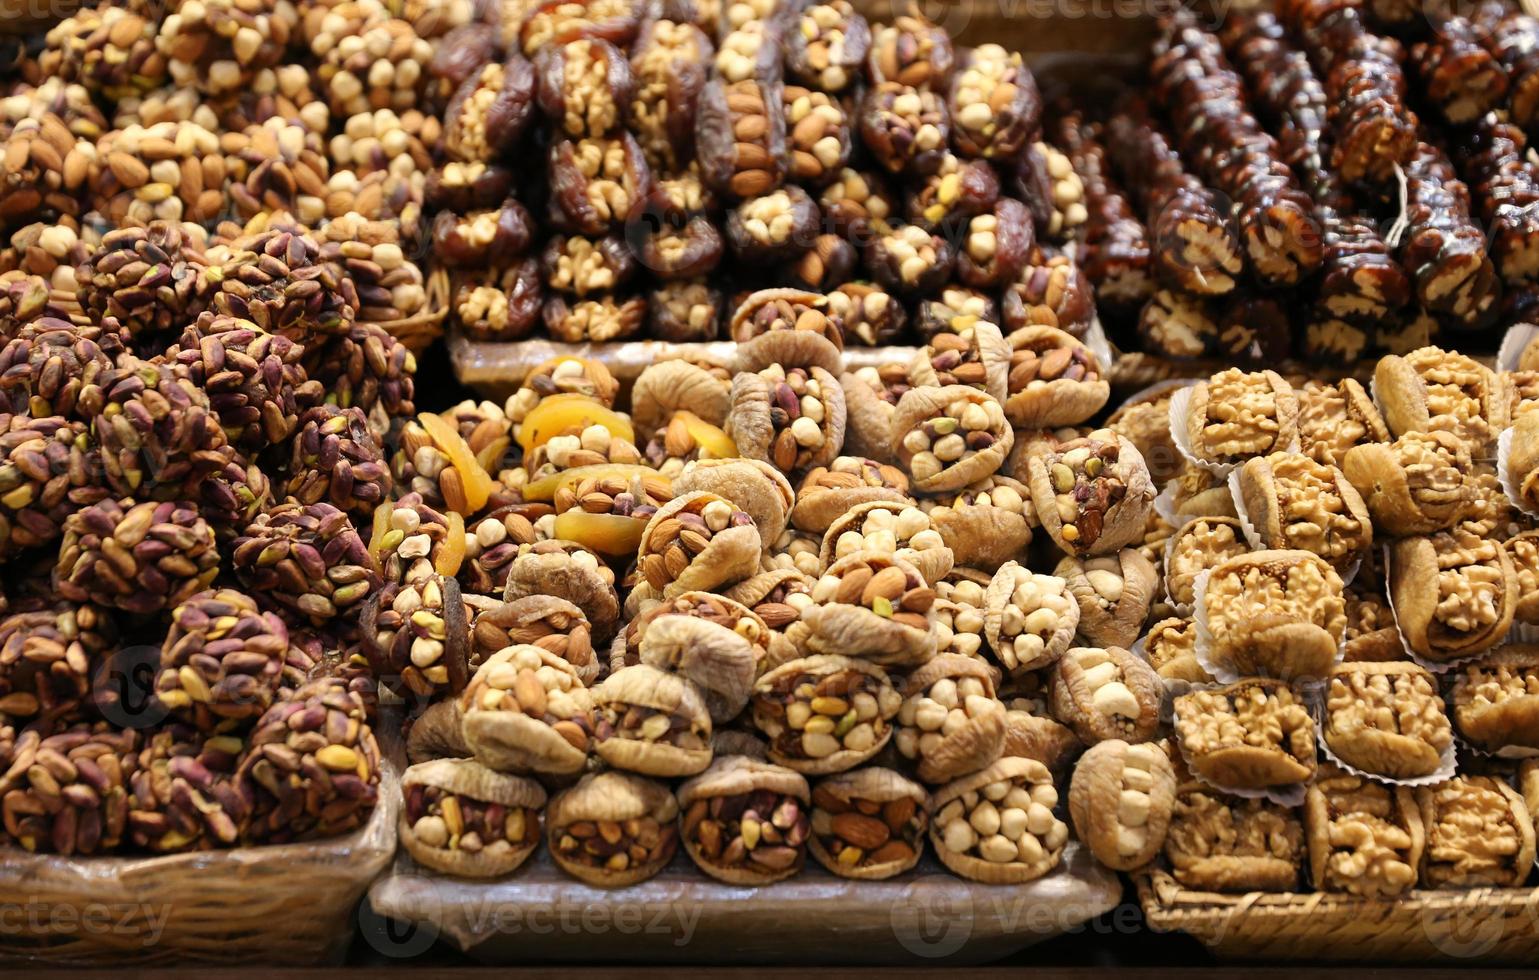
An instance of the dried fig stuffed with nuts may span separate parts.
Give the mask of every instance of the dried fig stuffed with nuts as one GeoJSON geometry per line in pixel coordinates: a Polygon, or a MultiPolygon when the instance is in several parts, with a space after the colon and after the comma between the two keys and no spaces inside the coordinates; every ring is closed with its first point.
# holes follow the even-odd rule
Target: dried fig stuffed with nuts
{"type": "Polygon", "coordinates": [[[1027,486],[1018,481],[997,473],[963,488],[953,496],[925,500],[920,503],[944,542],[953,551],[957,564],[980,568],[994,568],[1023,554],[1032,539],[1032,528],[1036,521],[1027,486]]]}
{"type": "Polygon", "coordinates": [[[1005,733],[1005,708],[995,695],[992,667],[971,658],[950,655],[937,657],[910,675],[905,686],[905,698],[898,714],[897,749],[908,760],[917,760],[917,776],[928,784],[943,783],[983,768],[998,758],[1003,749],[1005,733]]]}
{"type": "Polygon", "coordinates": [[[529,596],[547,595],[564,599],[577,606],[592,625],[594,642],[605,642],[615,631],[620,611],[619,600],[615,590],[612,572],[602,565],[592,551],[573,543],[543,542],[522,547],[508,568],[504,597],[509,602],[529,596]]]}
{"type": "Polygon", "coordinates": [[[952,553],[923,511],[913,505],[896,505],[882,500],[856,505],[831,524],[825,533],[819,558],[824,567],[857,552],[868,551],[893,554],[911,563],[927,582],[937,581],[950,572],[953,562],[952,553]]]}
{"type": "Polygon", "coordinates": [[[1109,554],[1141,538],[1155,493],[1146,466],[1131,442],[1104,428],[1060,446],[1057,450],[1028,460],[1029,481],[1034,505],[1043,528],[1066,553],[1079,556],[1109,554]]]}
{"type": "Polygon", "coordinates": [[[1090,418],[1106,404],[1110,391],[1102,366],[1090,348],[1064,331],[1048,326],[1028,326],[1012,332],[1006,339],[1009,350],[1006,396],[1002,401],[1006,416],[1017,428],[1037,428],[1079,424],[1090,418]]]}
{"type": "Polygon", "coordinates": [[[838,456],[844,433],[843,393],[833,375],[819,367],[783,369],[778,363],[755,373],[740,373],[733,379],[732,406],[725,429],[745,457],[767,461],[787,475],[827,464],[838,456]]]}
{"type": "Polygon", "coordinates": [[[780,471],[764,461],[747,459],[700,459],[687,464],[682,473],[672,481],[676,494],[685,495],[695,492],[709,492],[720,496],[751,517],[763,546],[767,547],[779,538],[786,528],[796,498],[791,485],[780,471]]]}
{"type": "Polygon", "coordinates": [[[1185,419],[1172,419],[1172,425],[1184,425],[1192,454],[1199,460],[1218,467],[1231,468],[1249,458],[1281,451],[1294,451],[1298,442],[1298,400],[1291,386],[1273,371],[1249,373],[1231,367],[1194,386],[1185,419]]]}
{"type": "Polygon", "coordinates": [[[836,561],[814,586],[813,599],[818,604],[804,612],[802,619],[808,630],[807,644],[813,652],[859,657],[882,666],[903,667],[920,665],[934,656],[937,639],[927,614],[936,594],[912,565],[892,555],[863,552],[836,561]]]}
{"type": "Polygon", "coordinates": [[[1175,880],[1189,888],[1241,893],[1256,891],[1288,892],[1297,888],[1304,857],[1303,829],[1293,810],[1264,799],[1230,796],[1189,778],[1182,780],[1177,792],[1164,850],[1175,880]]]}
{"type": "MultiPolygon", "coordinates": [[[[737,715],[748,701],[754,680],[768,654],[770,632],[763,620],[739,602],[706,593],[687,591],[649,613],[636,638],[636,662],[679,674],[700,689],[713,721],[723,724],[737,715]]],[[[629,642],[631,638],[626,636],[616,640],[629,642]]]]}
{"type": "Polygon", "coordinates": [[[1411,652],[1431,661],[1445,662],[1471,656],[1497,645],[1511,626],[1518,598],[1517,579],[1511,560],[1502,543],[1460,528],[1423,537],[1398,539],[1389,546],[1388,583],[1397,623],[1411,652]]]}
{"type": "Polygon", "coordinates": [[[899,465],[908,472],[912,486],[920,492],[935,493],[956,490],[995,473],[1003,463],[1013,442],[1013,433],[998,402],[980,391],[963,385],[911,389],[900,400],[892,421],[892,451],[899,465]]]}
{"type": "Polygon", "coordinates": [[[591,697],[574,668],[553,654],[532,645],[517,645],[499,652],[484,662],[460,697],[465,740],[479,762],[501,772],[576,773],[585,765],[589,746],[591,697]]]}
{"type": "Polygon", "coordinates": [[[1077,837],[1088,846],[1099,862],[1115,870],[1130,871],[1153,860],[1162,851],[1173,808],[1177,780],[1167,752],[1153,743],[1131,745],[1117,738],[1093,745],[1077,762],[1069,792],[1069,809],[1077,837]]]}
{"type": "Polygon", "coordinates": [[[474,610],[470,627],[471,646],[470,667],[472,671],[493,654],[509,646],[521,644],[532,644],[548,650],[573,666],[586,685],[597,679],[602,666],[593,647],[591,626],[580,608],[563,599],[548,595],[532,595],[510,601],[484,600],[486,605],[480,605],[479,597],[466,597],[466,606],[474,610]]]}
{"type": "Polygon", "coordinates": [[[970,317],[959,317],[952,321],[952,330],[935,334],[928,345],[917,351],[909,367],[909,382],[914,387],[958,384],[973,387],[1002,402],[1006,394],[1006,377],[1009,349],[996,324],[970,317]]]}
{"type": "Polygon", "coordinates": [[[1216,567],[1227,559],[1247,554],[1251,551],[1237,517],[1198,517],[1188,521],[1175,532],[1165,554],[1165,581],[1169,600],[1179,608],[1190,610],[1196,601],[1195,584],[1199,573],[1216,567]]]}
{"type": "Polygon", "coordinates": [[[1372,546],[1373,531],[1367,511],[1356,489],[1336,467],[1317,462],[1300,453],[1276,453],[1246,461],[1239,470],[1239,493],[1263,548],[1307,550],[1327,560],[1340,572],[1346,575],[1372,546]]]}
{"type": "Polygon", "coordinates": [[[1006,757],[982,771],[948,784],[933,795],[929,805],[932,816],[929,836],[938,856],[946,867],[964,877],[989,884],[1021,884],[1042,877],[1060,864],[1069,829],[1053,812],[1060,799],[1047,768],[1033,759],[1006,757]]]}
{"type": "Polygon", "coordinates": [[[1518,886],[1530,876],[1535,853],[1535,830],[1524,800],[1500,777],[1471,775],[1455,777],[1437,785],[1416,788],[1416,796],[1426,837],[1421,883],[1425,888],[1501,888],[1518,886]]]}
{"type": "Polygon", "coordinates": [[[730,377],[720,378],[704,367],[681,359],[667,359],[651,364],[644,369],[633,385],[631,397],[632,421],[637,431],[645,437],[667,424],[677,411],[686,409],[707,423],[717,426],[724,425],[730,406],[730,377]]]}
{"type": "Polygon", "coordinates": [[[1157,730],[1164,687],[1158,676],[1147,663],[1121,648],[1099,648],[1079,647],[1068,650],[1054,665],[1050,693],[1051,710],[1057,719],[1070,727],[1083,742],[1091,744],[1113,738],[1134,742],[1148,741],[1157,730]]]}
{"type": "Polygon", "coordinates": [[[1460,439],[1474,456],[1482,456],[1508,422],[1510,397],[1494,372],[1467,355],[1428,346],[1403,355],[1386,355],[1374,368],[1374,391],[1390,433],[1397,437],[1409,432],[1447,431],[1460,439]]]}
{"type": "Polygon", "coordinates": [[[553,799],[546,812],[547,844],[554,861],[567,873],[591,886],[617,888],[638,884],[656,874],[669,864],[677,849],[679,804],[666,784],[624,772],[612,771],[589,774],[553,799]]]}
{"type": "Polygon", "coordinates": [[[791,877],[801,870],[810,829],[807,810],[810,794],[805,777],[784,767],[742,756],[719,757],[708,770],[679,787],[680,831],[686,852],[702,871],[714,878],[735,885],[763,885],[791,877]]]}
{"type": "Polygon", "coordinates": [[[861,880],[882,880],[914,868],[922,853],[929,816],[925,808],[927,794],[923,788],[892,769],[870,767],[821,779],[812,790],[811,836],[808,842],[809,851],[818,862],[839,877],[861,880]]]}
{"type": "Polygon", "coordinates": [[[513,873],[532,853],[540,841],[540,812],[546,801],[546,791],[534,780],[496,772],[471,759],[439,759],[413,765],[401,776],[405,801],[398,828],[402,845],[418,864],[450,876],[469,878],[497,878],[513,873]]]}
{"type": "Polygon", "coordinates": [[[1065,556],[1054,570],[1054,575],[1065,581],[1068,592],[1080,607],[1077,634],[1090,643],[1106,647],[1129,647],[1141,633],[1153,600],[1159,577],[1155,566],[1136,549],[1125,548],[1116,554],[1082,558],[1065,556]]]}
{"type": "Polygon", "coordinates": [[[1480,750],[1493,753],[1508,746],[1539,749],[1539,650],[1527,645],[1504,645],[1477,659],[1461,665],[1453,671],[1448,696],[1461,736],[1480,750]]]}
{"type": "Polygon", "coordinates": [[[751,517],[714,493],[696,492],[676,497],[657,511],[642,534],[638,560],[646,581],[666,599],[685,591],[714,589],[743,579],[757,571],[761,544],[751,517]]]}
{"type": "Polygon", "coordinates": [[[769,760],[804,774],[819,775],[846,770],[865,761],[880,751],[893,734],[892,719],[900,709],[901,697],[883,669],[849,657],[825,655],[792,660],[762,675],[756,683],[751,703],[754,725],[767,737],[769,760]]]}
{"type": "Polygon", "coordinates": [[[907,477],[897,468],[874,459],[845,454],[808,472],[797,489],[796,501],[791,514],[791,521],[799,530],[822,536],[835,520],[860,504],[875,502],[886,502],[900,505],[911,503],[907,477]]]}
{"type": "Polygon", "coordinates": [[[985,634],[996,657],[1011,675],[1052,665],[1072,644],[1080,619],[1080,605],[1069,591],[1068,583],[1062,578],[1034,573],[1013,560],[1001,566],[990,583],[985,598],[986,619],[985,634]]]}
{"type": "Polygon", "coordinates": [[[711,722],[700,693],[684,678],[641,663],[614,672],[592,691],[594,748],[597,755],[611,766],[652,776],[670,777],[693,775],[705,769],[711,758],[711,722]]]}
{"type": "Polygon", "coordinates": [[[1386,786],[1331,765],[1322,765],[1305,799],[1304,818],[1309,847],[1311,882],[1318,891],[1340,892],[1367,898],[1390,898],[1403,894],[1415,886],[1426,842],[1421,815],[1413,790],[1402,786],[1386,786]]]}

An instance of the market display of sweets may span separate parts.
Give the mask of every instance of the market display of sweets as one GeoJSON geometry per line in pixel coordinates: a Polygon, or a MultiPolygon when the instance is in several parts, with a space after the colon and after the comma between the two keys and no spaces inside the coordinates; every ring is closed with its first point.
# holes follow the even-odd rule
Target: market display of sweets
{"type": "Polygon", "coordinates": [[[1075,840],[1109,869],[1163,869],[1188,889],[1365,894],[1523,884],[1535,850],[1521,757],[1539,748],[1535,583],[1539,581],[1539,345],[1519,331],[1497,370],[1447,339],[1523,315],[1529,273],[1523,22],[1483,8],[1435,33],[1333,0],[1294,0],[1207,31],[1183,16],[1162,23],[1147,92],[1102,119],[1044,107],[1024,60],[994,43],[965,47],[913,10],[873,23],[844,0],[681,9],[624,2],[513,6],[183,2],[159,16],[109,4],[65,17],[16,66],[0,108],[7,172],[0,196],[0,559],[11,572],[0,612],[0,844],[59,855],[158,853],[316,840],[361,828],[389,792],[402,846],[423,868],[465,878],[503,877],[544,846],[561,872],[601,888],[635,885],[677,859],[729,884],[769,885],[817,864],[844,878],[886,879],[926,859],[978,883],[1025,883],[1058,870],[1075,840]],[[473,339],[732,339],[729,361],[679,355],[651,363],[625,394],[600,357],[559,356],[533,368],[504,402],[427,403],[415,384],[418,327],[441,314],[473,339]],[[1376,358],[1372,380],[1306,380],[1243,364],[1113,404],[1098,318],[1170,356],[1376,358]],[[128,719],[98,678],[126,649],[155,649],[150,721],[128,719]],[[847,347],[907,341],[904,360],[846,371],[847,347]],[[397,781],[375,728],[403,722],[408,766],[397,781]],[[1404,190],[1404,227],[1381,233],[1371,217],[1404,190]]]}

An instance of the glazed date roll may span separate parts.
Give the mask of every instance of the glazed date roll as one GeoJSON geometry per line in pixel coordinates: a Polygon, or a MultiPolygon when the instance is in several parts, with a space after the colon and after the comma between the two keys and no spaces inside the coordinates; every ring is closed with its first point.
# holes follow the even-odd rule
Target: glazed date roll
{"type": "Polygon", "coordinates": [[[985,212],[995,204],[1000,194],[999,177],[993,166],[986,161],[965,159],[947,150],[942,156],[935,170],[913,185],[907,208],[909,221],[930,230],[955,228],[959,221],[985,212]]]}
{"type": "Polygon", "coordinates": [[[656,170],[674,171],[694,157],[696,108],[707,78],[707,65],[713,56],[713,46],[703,30],[690,23],[664,19],[649,20],[642,29],[631,52],[630,64],[636,90],[626,105],[626,123],[636,137],[649,164],[656,170]]]}
{"type": "Polygon", "coordinates": [[[702,92],[696,122],[696,152],[705,185],[718,194],[738,200],[763,194],[779,186],[788,168],[785,120],[779,82],[763,83],[751,79],[730,84],[714,78],[702,92]]]}
{"type": "Polygon", "coordinates": [[[625,107],[629,104],[634,90],[634,81],[628,60],[616,46],[600,39],[582,39],[561,45],[539,48],[535,64],[538,77],[537,94],[539,106],[556,131],[570,138],[605,135],[623,123],[625,107]]]}
{"type": "Polygon", "coordinates": [[[514,173],[507,167],[476,162],[450,161],[428,173],[423,192],[423,202],[426,208],[435,211],[446,210],[464,212],[494,208],[507,199],[513,188],[514,173]]]}
{"type": "Polygon", "coordinates": [[[826,292],[849,282],[859,261],[859,254],[853,245],[837,234],[826,232],[816,236],[812,241],[811,247],[782,266],[779,278],[790,285],[815,291],[826,292]]]}
{"type": "Polygon", "coordinates": [[[1339,0],[1284,0],[1279,5],[1279,15],[1297,37],[1322,76],[1329,101],[1332,134],[1331,159],[1333,168],[1348,182],[1367,181],[1379,187],[1394,186],[1396,164],[1404,165],[1416,150],[1417,119],[1404,102],[1406,86],[1397,43],[1368,33],[1356,8],[1339,0]]]}
{"type": "Polygon", "coordinates": [[[1471,20],[1461,16],[1443,17],[1432,15],[1432,37],[1411,47],[1410,55],[1425,101],[1438,109],[1449,124],[1469,123],[1502,104],[1506,94],[1508,78],[1501,65],[1482,43],[1482,32],[1471,20]]]}
{"type": "Polygon", "coordinates": [[[1512,123],[1526,129],[1539,122],[1539,20],[1525,13],[1510,9],[1505,3],[1488,2],[1480,5],[1473,16],[1487,48],[1500,64],[1508,79],[1506,106],[1512,123]]]}
{"type": "Polygon", "coordinates": [[[1307,276],[1320,264],[1321,246],[1311,203],[1282,159],[1276,143],[1245,108],[1244,84],[1228,64],[1217,38],[1198,27],[1191,15],[1169,19],[1157,45],[1151,73],[1157,93],[1169,110],[1186,159],[1193,161],[1211,185],[1235,202],[1237,228],[1252,272],[1266,285],[1292,285],[1307,276]]]}
{"type": "Polygon", "coordinates": [[[843,92],[857,81],[871,47],[871,32],[868,22],[847,0],[826,0],[805,6],[786,34],[784,45],[785,67],[793,79],[808,87],[832,94],[843,92]]]}
{"type": "Polygon", "coordinates": [[[1539,279],[1539,214],[1534,213],[1539,202],[1539,175],[1527,153],[1526,139],[1521,129],[1509,123],[1500,122],[1493,113],[1482,118],[1472,126],[1468,137],[1457,144],[1458,162],[1473,192],[1475,206],[1488,227],[1489,251],[1506,283],[1515,284],[1539,279]]]}
{"type": "Polygon", "coordinates": [[[566,343],[605,342],[627,339],[638,334],[646,317],[646,300],[642,297],[605,296],[579,300],[569,300],[566,296],[556,295],[547,299],[542,312],[546,327],[553,339],[566,343]]]}
{"type": "Polygon", "coordinates": [[[589,235],[600,235],[624,222],[635,206],[648,197],[652,186],[652,177],[637,140],[627,132],[621,131],[616,138],[586,138],[556,142],[549,150],[550,209],[553,224],[589,235]]]}
{"type": "Polygon", "coordinates": [[[1488,324],[1500,311],[1500,283],[1486,250],[1484,232],[1469,219],[1468,191],[1454,176],[1451,164],[1441,152],[1422,142],[1405,167],[1407,229],[1401,239],[1401,259],[1414,280],[1417,297],[1423,307],[1451,326],[1475,330],[1488,324]]]}
{"type": "Polygon", "coordinates": [[[1001,197],[992,209],[972,217],[966,224],[958,251],[956,269],[957,278],[966,285],[978,289],[996,288],[1019,278],[1030,260],[1035,238],[1034,225],[1025,205],[1013,198],[1001,197]]]}
{"type": "Polygon", "coordinates": [[[780,81],[783,74],[779,48],[781,33],[775,24],[762,20],[751,20],[732,30],[720,38],[714,62],[715,76],[730,84],[751,79],[780,81]]]}
{"type": "Polygon", "coordinates": [[[1141,105],[1134,105],[1113,117],[1108,126],[1109,147],[1120,172],[1145,208],[1152,237],[1154,265],[1161,278],[1186,291],[1206,295],[1221,295],[1233,290],[1244,266],[1241,247],[1226,211],[1216,196],[1185,170],[1178,154],[1141,105]]]}
{"type": "Polygon", "coordinates": [[[873,279],[886,288],[899,293],[924,295],[938,292],[950,278],[955,256],[954,248],[947,237],[928,232],[916,225],[903,225],[876,239],[866,251],[867,268],[873,279]]]}
{"type": "Polygon", "coordinates": [[[859,113],[859,131],[866,149],[881,166],[893,174],[902,171],[921,175],[933,172],[944,159],[950,130],[950,122],[945,99],[934,92],[894,82],[873,85],[867,92],[859,113]]]}
{"type": "Polygon", "coordinates": [[[1114,181],[1106,151],[1097,134],[1075,111],[1061,115],[1053,132],[1082,182],[1086,215],[1079,256],[1081,268],[1094,286],[1102,314],[1123,321],[1132,320],[1155,290],[1151,267],[1151,249],[1147,231],[1126,194],[1114,181]]]}
{"type": "Polygon", "coordinates": [[[967,54],[952,81],[949,103],[953,124],[952,142],[962,156],[1006,161],[1020,153],[1029,138],[1040,129],[1042,103],[1035,79],[1018,52],[1012,52],[997,44],[979,45],[967,54]]]}
{"type": "Polygon", "coordinates": [[[1271,11],[1262,9],[1230,10],[1220,33],[1227,56],[1246,81],[1252,105],[1275,132],[1285,162],[1296,169],[1307,182],[1311,172],[1321,170],[1319,158],[1329,132],[1329,113],[1326,93],[1306,54],[1292,46],[1284,26],[1271,11]]]}
{"type": "Polygon", "coordinates": [[[745,200],[727,214],[726,238],[738,262],[749,266],[787,259],[810,247],[817,234],[819,222],[819,212],[816,204],[801,187],[788,185],[745,200]]]}
{"type": "Polygon", "coordinates": [[[1012,333],[1027,326],[1050,326],[1081,338],[1089,329],[1095,317],[1095,300],[1093,288],[1070,256],[1037,245],[1032,250],[1020,275],[1005,288],[1002,304],[1005,328],[1012,333]]]}

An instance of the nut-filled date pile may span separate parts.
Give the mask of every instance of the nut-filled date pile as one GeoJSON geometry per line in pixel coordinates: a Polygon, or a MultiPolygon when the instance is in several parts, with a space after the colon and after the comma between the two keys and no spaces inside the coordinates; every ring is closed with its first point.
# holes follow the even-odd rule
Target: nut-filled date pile
{"type": "Polygon", "coordinates": [[[1215,32],[1178,17],[1162,25],[1146,94],[1102,118],[1062,106],[1049,114],[1021,57],[993,43],[966,49],[914,11],[871,23],[845,0],[697,5],[602,0],[468,5],[181,0],[161,15],[113,2],[65,17],[6,71],[0,210],[0,527],[0,845],[59,855],[158,853],[315,840],[363,827],[384,792],[400,793],[400,843],[422,867],[465,878],[508,876],[543,846],[564,874],[606,888],[642,882],[676,859],[728,884],[768,885],[816,864],[852,880],[898,876],[925,858],[980,883],[1025,883],[1059,869],[1072,837],[1116,871],[1159,867],[1193,890],[1321,890],[1387,898],[1411,889],[1519,885],[1530,876],[1539,778],[1539,648],[1513,641],[1539,622],[1539,343],[1499,369],[1427,342],[1431,328],[1484,328],[1528,309],[1532,95],[1522,18],[1484,8],[1431,30],[1325,0],[1232,17],[1215,32]],[[532,369],[505,403],[424,399],[409,325],[434,319],[436,305],[476,340],[732,339],[728,361],[679,354],[648,365],[626,395],[601,360],[562,355],[532,369]],[[1299,382],[1245,364],[1110,407],[1109,365],[1086,335],[1099,317],[1173,356],[1352,358],[1385,349],[1372,384],[1299,382]],[[393,785],[374,730],[403,718],[408,771],[393,785]],[[908,340],[907,359],[846,371],[845,348],[908,340]]]}

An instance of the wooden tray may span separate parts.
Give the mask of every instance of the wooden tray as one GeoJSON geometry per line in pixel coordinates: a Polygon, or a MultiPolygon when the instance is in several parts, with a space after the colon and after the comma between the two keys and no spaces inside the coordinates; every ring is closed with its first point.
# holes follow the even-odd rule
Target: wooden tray
{"type": "Polygon", "coordinates": [[[1429,961],[1532,962],[1539,958],[1539,889],[1489,889],[1416,891],[1393,900],[1374,900],[1327,893],[1254,893],[1238,895],[1192,891],[1182,887],[1163,870],[1134,876],[1146,921],[1155,931],[1180,931],[1195,937],[1218,956],[1243,959],[1425,962],[1429,961]]]}
{"type": "Polygon", "coordinates": [[[1063,866],[1041,880],[1021,886],[985,886],[952,876],[928,855],[915,871],[885,882],[857,882],[837,878],[813,864],[791,880],[760,888],[728,886],[703,876],[682,853],[656,879],[616,892],[592,888],[559,872],[543,849],[513,876],[492,883],[449,878],[422,869],[403,854],[368,892],[374,913],[418,926],[406,949],[395,944],[388,929],[365,929],[364,937],[386,955],[409,955],[441,936],[480,962],[512,965],[540,961],[708,962],[717,964],[822,963],[975,963],[997,959],[1062,933],[1117,906],[1123,893],[1117,875],[1097,865],[1077,843],[1069,842],[1063,866]]]}

